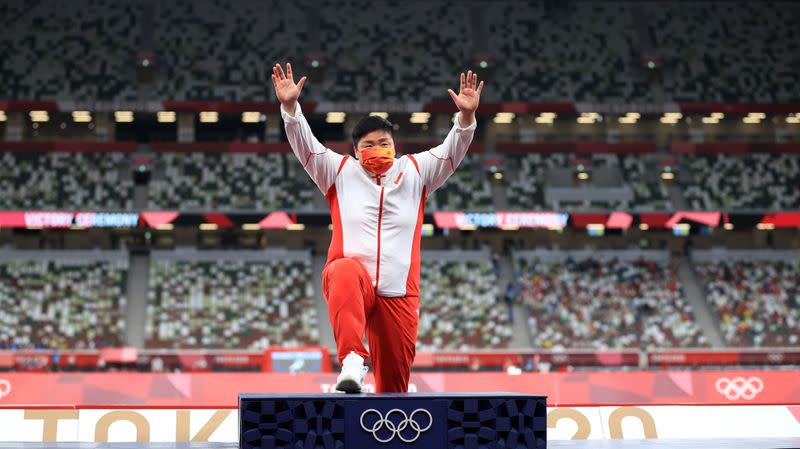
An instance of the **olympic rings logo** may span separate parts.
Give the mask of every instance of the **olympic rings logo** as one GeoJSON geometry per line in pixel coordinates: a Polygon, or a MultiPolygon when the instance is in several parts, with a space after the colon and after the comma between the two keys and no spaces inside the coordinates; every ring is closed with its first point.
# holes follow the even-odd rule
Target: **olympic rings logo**
{"type": "Polygon", "coordinates": [[[715,384],[716,390],[730,400],[736,400],[740,399],[751,400],[755,398],[764,388],[764,382],[758,377],[751,377],[747,379],[740,377],[736,377],[729,379],[725,377],[720,377],[715,384]]]}
{"type": "Polygon", "coordinates": [[[8,380],[4,379],[0,379],[0,399],[10,394],[12,388],[11,384],[8,380]]]}
{"type": "Polygon", "coordinates": [[[413,410],[409,416],[403,410],[396,408],[389,410],[384,417],[379,410],[371,408],[364,411],[361,415],[360,420],[360,424],[363,430],[372,434],[376,441],[383,443],[387,443],[391,441],[396,437],[406,443],[412,443],[418,439],[422,433],[430,429],[433,423],[432,414],[427,410],[420,408],[413,410]],[[365,423],[365,417],[372,413],[377,414],[377,419],[373,425],[369,428],[365,423]],[[415,418],[418,413],[427,415],[428,421],[427,425],[423,427],[415,418]],[[382,437],[378,435],[378,432],[385,428],[388,433],[388,437],[382,437]],[[402,432],[408,428],[412,429],[407,434],[413,432],[413,438],[405,436],[402,432]],[[390,418],[393,414],[401,416],[399,422],[393,422],[390,418]]]}

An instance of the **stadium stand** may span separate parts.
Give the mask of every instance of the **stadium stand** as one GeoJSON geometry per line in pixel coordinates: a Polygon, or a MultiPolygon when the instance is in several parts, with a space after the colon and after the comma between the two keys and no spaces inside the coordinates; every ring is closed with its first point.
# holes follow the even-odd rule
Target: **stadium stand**
{"type": "Polygon", "coordinates": [[[102,210],[132,210],[133,183],[126,153],[69,153],[65,152],[43,153],[19,153],[1,152],[0,158],[0,209],[25,209],[86,208],[102,210]]]}
{"type": "Polygon", "coordinates": [[[533,347],[545,348],[586,348],[601,349],[679,347],[691,347],[707,345],[707,341],[694,321],[692,308],[685,299],[676,271],[663,253],[654,257],[622,251],[592,252],[568,252],[564,252],[529,251],[514,253],[515,267],[521,287],[521,300],[530,310],[529,324],[533,347]]]}
{"type": "Polygon", "coordinates": [[[519,2],[507,1],[484,8],[487,25],[488,48],[495,57],[495,73],[501,76],[502,82],[497,84],[498,89],[486,89],[486,100],[533,99],[540,102],[568,99],[575,101],[622,101],[631,99],[650,100],[651,94],[639,69],[641,61],[630,4],[623,2],[571,2],[562,7],[548,7],[547,2],[519,2]]]}
{"type": "Polygon", "coordinates": [[[721,155],[695,156],[685,157],[683,161],[689,176],[682,178],[684,196],[692,209],[706,210],[757,209],[777,210],[784,209],[800,209],[800,156],[787,154],[775,155],[762,153],[739,156],[721,155]]]}
{"type": "MultiPolygon", "coordinates": [[[[591,101],[598,99],[651,99],[642,76],[634,76],[639,63],[630,7],[616,2],[575,3],[570,9],[548,12],[542,4],[505,1],[484,10],[489,51],[497,55],[495,72],[504,74],[503,88],[486,92],[486,101],[530,98],[591,101]],[[547,45],[530,46],[537,38],[547,45]]],[[[466,67],[474,62],[473,49],[462,37],[473,33],[468,9],[453,10],[447,2],[419,2],[382,5],[391,9],[393,20],[374,28],[371,13],[376,3],[362,0],[349,0],[342,2],[326,2],[316,5],[319,10],[318,52],[325,74],[319,87],[309,83],[308,96],[318,91],[327,101],[397,101],[448,100],[443,87],[453,84],[453,67],[466,67]],[[432,18],[447,18],[447,26],[433,26],[432,18]],[[394,45],[397,35],[406,36],[406,46],[394,45]],[[426,48],[421,64],[419,48],[426,48]],[[424,76],[416,69],[420,66],[426,67],[424,76]]],[[[159,83],[158,93],[169,98],[262,101],[269,99],[269,64],[262,63],[309,54],[301,44],[309,35],[307,16],[298,5],[275,8],[268,17],[260,14],[257,2],[216,2],[208,1],[160,3],[155,34],[159,57],[166,69],[166,75],[159,83]],[[212,29],[221,45],[210,45],[205,38],[212,29]],[[229,13],[234,10],[240,12],[233,19],[229,13]]]]}
{"type": "MultiPolygon", "coordinates": [[[[90,211],[180,210],[184,212],[242,212],[232,230],[219,230],[219,245],[285,244],[316,248],[330,234],[314,213],[306,234],[267,230],[239,232],[242,216],[277,210],[323,212],[328,208],[292,153],[247,153],[286,149],[269,76],[271,63],[291,61],[310,80],[303,94],[314,129],[338,144],[356,114],[387,109],[406,137],[406,112],[429,110],[435,116],[424,134],[409,140],[409,148],[422,149],[450,112],[431,102],[451,103],[445,89],[456,85],[458,70],[478,67],[487,83],[475,145],[452,177],[428,199],[426,211],[473,211],[510,210],[669,212],[688,210],[742,212],[725,215],[727,246],[797,247],[793,211],[800,211],[800,157],[797,151],[796,109],[798,90],[800,2],[682,1],[473,2],[465,9],[441,0],[402,2],[358,0],[277,2],[268,8],[259,0],[175,0],[167,2],[72,1],[62,9],[41,1],[5,0],[0,7],[0,130],[11,143],[0,147],[0,211],[9,213],[0,230],[1,247],[43,247],[37,251],[0,250],[0,349],[120,347],[143,338],[148,349],[243,349],[320,344],[320,322],[312,257],[307,251],[148,251],[195,238],[197,218],[178,221],[172,231],[152,232],[147,226],[87,231],[42,228],[34,222],[38,210],[90,211]],[[197,112],[207,107],[220,113],[219,128],[203,123],[187,130],[190,114],[178,114],[177,124],[154,124],[159,109],[197,112]],[[131,163],[140,155],[152,169],[151,181],[135,190],[147,194],[147,203],[135,202],[131,163]],[[529,120],[551,102],[560,106],[554,132],[542,133],[529,120]],[[749,217],[772,211],[789,211],[770,234],[745,231],[756,226],[749,217]],[[700,129],[697,114],[718,106],[726,112],[724,127],[700,129]],[[739,123],[755,104],[769,106],[764,128],[739,123]],[[623,130],[608,124],[628,109],[641,111],[643,122],[623,130]],[[660,158],[678,161],[676,189],[660,180],[660,158]],[[130,246],[122,253],[51,250],[75,245],[130,246]],[[595,110],[602,114],[596,127],[573,124],[575,112],[595,110]],[[483,159],[504,167],[505,185],[487,180],[483,159]],[[27,113],[40,106],[52,113],[50,124],[39,127],[27,113]],[[660,113],[679,110],[686,114],[675,128],[657,121],[660,113]],[[68,113],[77,108],[91,109],[93,123],[76,125],[68,113]],[[321,124],[324,112],[342,109],[348,117],[344,124],[321,124]],[[136,122],[116,125],[113,110],[135,109],[136,122]],[[492,126],[492,113],[517,112],[511,125],[492,126]],[[252,105],[263,121],[244,125],[238,114],[252,105]],[[153,52],[152,81],[136,60],[153,52]],[[79,139],[94,139],[112,152],[80,147],[79,139]],[[147,310],[144,293],[128,292],[127,283],[144,286],[148,275],[147,310]],[[576,182],[576,163],[584,164],[591,179],[576,182]],[[228,142],[244,129],[257,143],[228,142]],[[375,11],[382,8],[392,20],[375,23],[375,11]],[[127,258],[139,261],[136,279],[127,258]],[[115,145],[128,138],[130,154],[115,145]],[[616,153],[612,146],[641,146],[616,153]],[[646,69],[647,56],[657,67],[646,69]]],[[[760,257],[739,253],[707,258],[693,248],[726,233],[692,225],[691,236],[679,237],[634,215],[628,231],[614,228],[598,246],[659,247],[692,254],[693,266],[675,264],[665,251],[518,251],[511,254],[514,286],[525,309],[531,346],[538,348],[647,349],[706,346],[719,340],[716,325],[729,346],[800,346],[800,263],[792,251],[760,257]],[[699,323],[690,304],[703,306],[701,289],[713,316],[699,323]]],[[[488,251],[424,251],[418,350],[506,349],[516,337],[500,286],[508,278],[507,249],[582,246],[588,237],[574,216],[561,232],[477,230],[439,233],[422,244],[434,247],[477,247],[490,239],[507,270],[501,276],[488,251]]]]}
{"type": "Polygon", "coordinates": [[[106,0],[72,0],[67,8],[58,8],[47,2],[31,2],[23,0],[8,0],[0,4],[0,23],[5,31],[0,38],[0,98],[34,100],[55,99],[80,100],[136,100],[135,62],[139,47],[141,3],[106,0]]]}
{"type": "Polygon", "coordinates": [[[445,2],[378,3],[362,0],[347,0],[324,3],[320,15],[320,53],[326,58],[326,74],[322,90],[325,100],[340,101],[385,101],[448,100],[447,87],[457,82],[456,66],[460,70],[472,62],[471,46],[463,38],[472,34],[468,9],[456,8],[445,2]],[[375,26],[373,9],[382,7],[391,12],[392,20],[381,21],[380,26],[375,26]],[[403,36],[403,45],[397,45],[397,36],[403,36]],[[418,70],[425,66],[424,74],[418,70]]]}
{"type": "Polygon", "coordinates": [[[649,32],[659,53],[663,75],[663,89],[676,101],[765,102],[778,102],[798,99],[796,85],[797,81],[796,68],[799,60],[796,44],[798,33],[796,18],[800,12],[800,3],[788,2],[664,1],[647,7],[649,32]]]}
{"type": "Polygon", "coordinates": [[[500,348],[508,346],[511,336],[511,327],[506,309],[499,301],[500,293],[496,276],[487,251],[426,251],[421,266],[421,305],[417,347],[419,351],[479,348],[500,348]]]}
{"type": "Polygon", "coordinates": [[[503,82],[485,92],[484,101],[693,101],[796,101],[797,28],[794,19],[800,7],[792,2],[751,3],[716,1],[665,1],[642,8],[633,3],[609,1],[563,3],[500,1],[482,7],[480,21],[473,21],[469,9],[453,9],[448,2],[377,3],[360,0],[314,3],[318,22],[309,22],[308,2],[280,3],[264,13],[262,4],[254,0],[182,0],[154,3],[151,20],[143,20],[145,4],[102,0],[75,0],[69,9],[51,8],[48,4],[9,0],[0,5],[0,22],[8,32],[0,40],[0,84],[4,98],[134,101],[137,96],[135,61],[146,40],[154,42],[155,89],[145,89],[143,96],[182,100],[272,101],[269,66],[279,60],[291,60],[299,69],[315,54],[322,68],[316,82],[309,83],[306,94],[327,101],[425,101],[448,100],[444,87],[453,85],[455,72],[475,63],[476,51],[471,40],[462,37],[474,35],[476,22],[481,24],[492,73],[501,74],[503,82]],[[655,78],[644,67],[642,54],[648,50],[660,62],[655,78]],[[377,7],[391,11],[392,20],[374,27],[371,13],[377,7]],[[404,36],[404,46],[395,45],[397,36],[404,36]]]}
{"type": "Polygon", "coordinates": [[[122,345],[125,326],[125,316],[128,254],[113,252],[77,251],[52,252],[7,250],[0,252],[0,349],[73,349],[117,347],[122,345]]]}
{"type": "Polygon", "coordinates": [[[313,295],[314,288],[311,283],[311,263],[309,253],[301,251],[272,253],[268,251],[247,252],[243,251],[212,251],[194,252],[154,252],[150,270],[147,317],[145,332],[148,348],[238,348],[263,349],[271,345],[294,346],[319,343],[318,317],[313,295]]]}
{"type": "Polygon", "coordinates": [[[507,190],[508,203],[512,209],[531,210],[551,209],[560,210],[574,210],[597,209],[610,210],[621,209],[630,211],[649,210],[669,210],[672,206],[667,189],[658,177],[653,156],[644,155],[629,155],[595,154],[585,157],[570,153],[542,154],[535,153],[524,155],[506,155],[506,166],[516,167],[516,175],[509,184],[507,190]],[[575,168],[578,160],[592,177],[588,182],[575,181],[575,168]]]}
{"type": "Polygon", "coordinates": [[[536,210],[540,210],[547,207],[544,200],[546,162],[551,158],[537,154],[529,154],[522,156],[514,156],[506,155],[506,165],[510,167],[516,167],[516,178],[508,184],[507,191],[507,201],[511,209],[536,210]]]}
{"type": "Polygon", "coordinates": [[[293,156],[277,153],[162,153],[159,159],[162,173],[155,175],[150,184],[150,206],[156,208],[190,210],[270,210],[279,209],[308,210],[312,208],[313,196],[317,191],[300,165],[293,156]]]}
{"type": "Polygon", "coordinates": [[[479,156],[468,154],[451,177],[430,197],[426,208],[433,210],[489,210],[493,209],[491,188],[483,170],[479,156]]]}
{"type": "Polygon", "coordinates": [[[737,346],[795,346],[800,344],[800,263],[795,255],[765,252],[763,258],[753,252],[729,253],[728,260],[721,259],[711,262],[702,257],[696,257],[694,269],[704,286],[707,301],[718,314],[722,332],[727,344],[737,346]]]}
{"type": "Polygon", "coordinates": [[[282,3],[271,5],[266,12],[263,3],[253,0],[177,0],[157,3],[155,26],[152,32],[156,48],[157,61],[162,70],[156,82],[156,91],[160,97],[181,100],[273,101],[274,97],[270,81],[271,67],[276,61],[289,61],[297,64],[299,58],[306,54],[305,44],[308,40],[302,4],[282,3]]]}
{"type": "Polygon", "coordinates": [[[652,157],[626,155],[618,156],[619,160],[620,171],[626,184],[630,187],[633,193],[633,200],[628,204],[622,205],[630,210],[670,210],[672,206],[666,186],[658,177],[659,170],[655,169],[655,162],[652,157]]]}

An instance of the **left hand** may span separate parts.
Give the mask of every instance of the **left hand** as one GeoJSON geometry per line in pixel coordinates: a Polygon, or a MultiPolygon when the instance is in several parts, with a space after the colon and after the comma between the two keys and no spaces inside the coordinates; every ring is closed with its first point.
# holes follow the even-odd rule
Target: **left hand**
{"type": "Polygon", "coordinates": [[[467,123],[471,124],[475,112],[479,104],[481,91],[482,92],[484,82],[477,83],[477,75],[470,70],[467,74],[461,73],[459,94],[457,94],[451,89],[447,90],[455,104],[465,118],[469,118],[467,123]]]}

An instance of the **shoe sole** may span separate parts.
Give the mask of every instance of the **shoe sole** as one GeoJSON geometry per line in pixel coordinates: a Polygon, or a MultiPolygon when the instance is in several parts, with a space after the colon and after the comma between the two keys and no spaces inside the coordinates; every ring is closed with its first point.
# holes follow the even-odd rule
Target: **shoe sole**
{"type": "Polygon", "coordinates": [[[349,379],[345,379],[347,380],[343,380],[336,385],[336,390],[341,391],[348,394],[361,393],[361,387],[356,381],[349,379]]]}

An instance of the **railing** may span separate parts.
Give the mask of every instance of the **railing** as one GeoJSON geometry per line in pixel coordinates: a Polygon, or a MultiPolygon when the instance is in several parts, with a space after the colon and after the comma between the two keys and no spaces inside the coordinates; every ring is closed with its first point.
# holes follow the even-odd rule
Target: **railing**
{"type": "MultiPolygon", "coordinates": [[[[570,367],[627,368],[707,367],[800,366],[800,348],[730,348],[708,349],[693,349],[614,350],[608,351],[582,350],[485,350],[417,353],[414,364],[414,369],[427,371],[442,370],[467,370],[504,369],[519,367],[536,370],[545,364],[550,369],[565,369],[570,367]]],[[[266,351],[232,350],[206,350],[111,348],[96,350],[68,350],[64,351],[40,350],[0,351],[0,370],[15,371],[99,371],[113,369],[148,371],[153,369],[169,371],[269,371],[272,363],[266,361],[272,354],[283,351],[322,353],[323,358],[336,359],[324,347],[303,348],[272,348],[266,351]]],[[[334,364],[323,363],[320,368],[324,371],[334,364]]]]}

